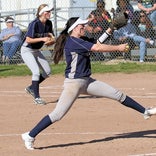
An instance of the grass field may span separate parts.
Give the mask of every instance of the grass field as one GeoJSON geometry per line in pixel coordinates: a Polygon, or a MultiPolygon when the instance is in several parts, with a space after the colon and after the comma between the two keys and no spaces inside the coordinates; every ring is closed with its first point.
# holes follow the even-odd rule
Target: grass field
{"type": "MultiPolygon", "coordinates": [[[[99,62],[94,62],[90,65],[92,65],[92,72],[95,73],[115,73],[119,72],[124,73],[134,73],[151,72],[155,72],[156,70],[156,64],[154,63],[142,63],[142,64],[135,62],[129,62],[125,63],[121,62],[117,63],[99,62]]],[[[31,75],[31,73],[27,66],[25,64],[19,65],[1,65],[0,68],[0,77],[17,76],[22,76],[31,75]]],[[[51,64],[52,72],[53,75],[58,74],[64,74],[64,70],[66,66],[65,63],[61,63],[57,65],[53,64],[51,64]]]]}

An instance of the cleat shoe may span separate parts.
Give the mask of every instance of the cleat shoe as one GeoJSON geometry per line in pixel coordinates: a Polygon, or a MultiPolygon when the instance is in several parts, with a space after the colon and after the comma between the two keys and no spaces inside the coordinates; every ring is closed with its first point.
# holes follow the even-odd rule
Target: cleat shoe
{"type": "Polygon", "coordinates": [[[144,115],[144,119],[149,119],[152,115],[156,115],[156,108],[149,108],[145,110],[144,115]]]}
{"type": "Polygon", "coordinates": [[[33,137],[29,136],[29,132],[25,132],[27,133],[24,133],[21,135],[23,140],[25,144],[25,147],[30,150],[34,150],[33,144],[34,144],[35,139],[33,137]]]}
{"type": "Polygon", "coordinates": [[[33,97],[35,97],[34,92],[30,87],[27,87],[26,89],[25,87],[25,91],[33,97]]]}
{"type": "Polygon", "coordinates": [[[41,105],[45,105],[47,103],[45,101],[40,98],[35,98],[37,99],[34,99],[35,104],[41,105]]]}

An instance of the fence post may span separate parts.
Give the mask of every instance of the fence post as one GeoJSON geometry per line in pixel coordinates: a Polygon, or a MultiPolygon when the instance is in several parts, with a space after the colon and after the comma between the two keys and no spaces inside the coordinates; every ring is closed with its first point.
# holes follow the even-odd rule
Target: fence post
{"type": "Polygon", "coordinates": [[[53,5],[54,11],[53,9],[54,22],[54,33],[57,38],[57,18],[56,5],[56,0],[53,0],[53,5]]]}

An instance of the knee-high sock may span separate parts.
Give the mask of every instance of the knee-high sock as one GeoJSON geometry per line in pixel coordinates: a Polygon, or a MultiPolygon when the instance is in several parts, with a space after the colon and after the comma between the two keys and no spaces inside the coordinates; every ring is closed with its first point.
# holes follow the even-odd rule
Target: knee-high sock
{"type": "Polygon", "coordinates": [[[53,123],[51,121],[49,115],[45,116],[30,132],[29,131],[29,135],[32,137],[36,137],[36,135],[38,135],[41,131],[45,129],[50,125],[53,123]]]}
{"type": "Polygon", "coordinates": [[[45,80],[45,79],[40,73],[39,81],[32,81],[32,84],[29,86],[31,90],[32,89],[34,92],[35,98],[36,98],[40,97],[39,90],[39,84],[45,80]]]}
{"type": "Polygon", "coordinates": [[[45,80],[45,78],[41,75],[43,74],[41,74],[40,73],[39,84],[45,80]]]}
{"type": "Polygon", "coordinates": [[[131,108],[136,110],[137,111],[141,113],[144,113],[145,112],[145,108],[134,100],[128,96],[126,96],[126,99],[121,103],[124,105],[131,108]]]}
{"type": "Polygon", "coordinates": [[[40,97],[39,90],[39,81],[32,81],[32,87],[30,88],[32,88],[34,92],[35,98],[39,98],[40,97]]]}
{"type": "MultiPolygon", "coordinates": [[[[40,74],[39,80],[39,84],[45,80],[45,78],[40,74]]],[[[32,83],[29,87],[32,89],[32,83]]]]}

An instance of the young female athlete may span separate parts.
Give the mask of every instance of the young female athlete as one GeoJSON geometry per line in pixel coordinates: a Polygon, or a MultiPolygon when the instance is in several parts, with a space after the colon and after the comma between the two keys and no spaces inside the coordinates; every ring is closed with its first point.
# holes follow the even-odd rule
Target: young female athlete
{"type": "Polygon", "coordinates": [[[107,52],[117,51],[125,52],[127,44],[115,45],[109,45],[99,43],[102,42],[108,37],[108,35],[111,31],[109,27],[106,32],[100,37],[96,43],[94,43],[84,40],[85,25],[87,22],[87,20],[83,20],[77,17],[73,17],[68,20],[66,27],[59,36],[56,41],[55,50],[56,53],[54,59],[55,63],[58,63],[62,56],[64,50],[67,65],[65,70],[65,74],[64,89],[55,108],[51,113],[47,115],[29,132],[22,134],[22,138],[25,143],[25,147],[30,150],[34,150],[33,144],[36,136],[42,131],[50,125],[61,119],[69,110],[76,99],[81,94],[93,95],[113,99],[118,101],[123,105],[131,108],[143,114],[145,119],[149,118],[151,115],[156,114],[156,108],[150,109],[146,109],[138,103],[128,96],[119,90],[112,87],[104,82],[102,82],[92,78],[91,75],[90,52],[95,51],[102,52],[106,51],[107,52]]]}
{"type": "Polygon", "coordinates": [[[21,55],[24,61],[32,73],[32,84],[26,88],[25,87],[26,92],[33,96],[34,98],[34,102],[37,104],[45,104],[45,102],[44,100],[40,98],[39,89],[39,84],[45,80],[50,74],[51,73],[51,69],[48,62],[43,55],[40,50],[40,49],[44,44],[48,45],[50,45],[54,44],[55,40],[54,40],[50,42],[48,42],[51,38],[54,34],[53,32],[52,23],[49,19],[50,19],[51,11],[53,9],[46,4],[41,4],[38,8],[37,14],[37,18],[30,23],[28,29],[28,30],[26,33],[23,44],[21,48],[21,55]],[[39,72],[42,71],[41,73],[39,72]]]}

